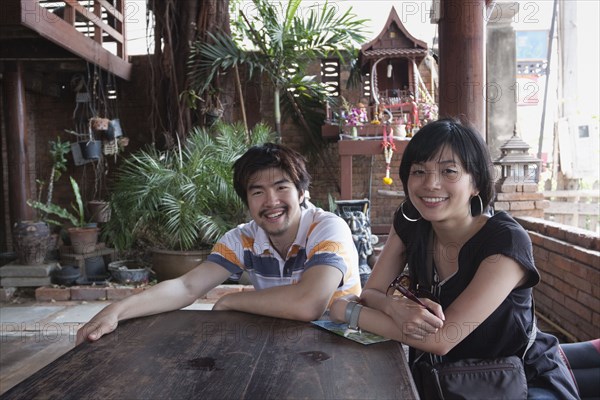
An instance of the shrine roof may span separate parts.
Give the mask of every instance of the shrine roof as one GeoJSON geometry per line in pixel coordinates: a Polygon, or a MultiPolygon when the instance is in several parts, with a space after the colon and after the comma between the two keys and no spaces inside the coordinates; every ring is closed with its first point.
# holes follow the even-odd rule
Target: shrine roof
{"type": "Polygon", "coordinates": [[[371,41],[361,46],[361,53],[364,57],[369,58],[385,56],[426,56],[428,47],[426,42],[417,39],[411,35],[402,23],[394,7],[392,7],[389,15],[384,27],[377,37],[371,41]]]}
{"type": "Polygon", "coordinates": [[[427,49],[417,49],[396,48],[392,49],[377,49],[367,50],[362,53],[365,58],[378,58],[388,56],[426,56],[428,53],[427,49]]]}

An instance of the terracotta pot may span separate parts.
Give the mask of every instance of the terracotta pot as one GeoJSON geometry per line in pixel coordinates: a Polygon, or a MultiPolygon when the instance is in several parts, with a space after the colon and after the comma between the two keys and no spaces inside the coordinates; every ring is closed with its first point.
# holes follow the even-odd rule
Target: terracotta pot
{"type": "Polygon", "coordinates": [[[210,253],[210,249],[194,251],[175,251],[159,249],[152,249],[152,268],[156,274],[158,281],[161,281],[176,278],[188,272],[205,260],[210,253]]]}
{"type": "Polygon", "coordinates": [[[96,227],[90,227],[88,228],[68,228],[68,231],[71,244],[74,253],[79,254],[86,254],[92,252],[96,250],[96,244],[98,239],[99,229],[96,227]]]}
{"type": "Polygon", "coordinates": [[[45,222],[37,221],[22,221],[15,223],[13,230],[13,239],[15,252],[20,264],[25,265],[38,265],[44,262],[48,248],[48,244],[50,236],[50,231],[48,226],[45,222]]]}
{"type": "Polygon", "coordinates": [[[107,131],[109,127],[110,120],[106,118],[94,117],[90,119],[90,125],[93,131],[97,132],[100,131],[107,131]]]}

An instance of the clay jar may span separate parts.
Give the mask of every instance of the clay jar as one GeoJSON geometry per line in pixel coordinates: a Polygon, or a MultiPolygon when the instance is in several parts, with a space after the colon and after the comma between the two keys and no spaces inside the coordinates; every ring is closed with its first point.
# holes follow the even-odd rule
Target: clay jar
{"type": "Polygon", "coordinates": [[[13,230],[13,239],[18,262],[23,265],[38,265],[44,262],[48,248],[50,233],[49,227],[45,222],[39,221],[23,221],[15,223],[13,230]]]}

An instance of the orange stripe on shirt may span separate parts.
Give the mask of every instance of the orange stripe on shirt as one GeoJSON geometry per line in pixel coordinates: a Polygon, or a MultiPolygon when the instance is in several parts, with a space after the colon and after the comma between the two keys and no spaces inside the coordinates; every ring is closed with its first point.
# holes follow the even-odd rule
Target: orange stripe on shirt
{"type": "Polygon", "coordinates": [[[254,245],[254,238],[249,236],[243,235],[242,233],[241,238],[242,244],[244,249],[247,250],[252,250],[252,249],[254,245]]]}
{"type": "Polygon", "coordinates": [[[315,222],[317,223],[312,223],[309,228],[308,230],[307,237],[311,237],[310,236],[312,232],[316,227],[319,223],[320,222],[315,222]]]}
{"type": "Polygon", "coordinates": [[[340,250],[340,246],[339,242],[331,241],[323,241],[319,243],[313,248],[308,256],[308,260],[309,259],[316,253],[321,252],[325,252],[339,254],[340,250]]]}
{"type": "Polygon", "coordinates": [[[244,268],[242,264],[238,258],[237,257],[234,251],[228,248],[228,247],[221,243],[216,243],[213,247],[212,252],[218,253],[224,258],[228,261],[243,268],[244,268]]]}

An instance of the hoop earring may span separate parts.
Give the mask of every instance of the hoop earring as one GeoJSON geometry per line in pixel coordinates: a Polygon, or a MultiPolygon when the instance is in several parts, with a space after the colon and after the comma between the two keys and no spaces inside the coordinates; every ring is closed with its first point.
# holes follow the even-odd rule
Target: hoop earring
{"type": "Polygon", "coordinates": [[[404,200],[406,201],[402,202],[400,207],[401,213],[406,220],[412,222],[416,222],[418,221],[422,218],[419,214],[419,217],[415,219],[411,218],[408,217],[405,213],[403,209],[404,204],[409,200],[404,200]]]}
{"type": "Polygon", "coordinates": [[[474,196],[470,199],[472,200],[476,197],[477,197],[479,201],[480,211],[477,215],[474,214],[473,211],[472,203],[470,201],[470,210],[471,216],[475,216],[482,214],[483,214],[483,204],[481,196],[478,193],[477,196],[474,196]]]}

